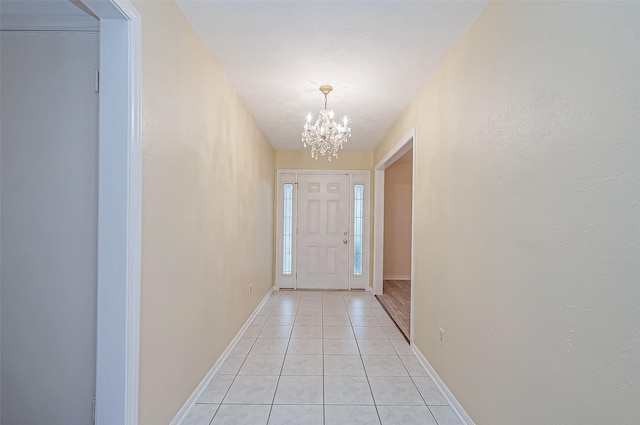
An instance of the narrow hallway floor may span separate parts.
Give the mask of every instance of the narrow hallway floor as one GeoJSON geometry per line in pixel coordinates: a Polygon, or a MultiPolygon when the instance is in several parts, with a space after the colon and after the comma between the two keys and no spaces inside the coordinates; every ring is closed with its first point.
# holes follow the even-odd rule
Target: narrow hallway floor
{"type": "Polygon", "coordinates": [[[184,425],[462,425],[456,414],[415,356],[400,332],[376,299],[371,293],[355,291],[274,291],[182,423],[184,425]]]}

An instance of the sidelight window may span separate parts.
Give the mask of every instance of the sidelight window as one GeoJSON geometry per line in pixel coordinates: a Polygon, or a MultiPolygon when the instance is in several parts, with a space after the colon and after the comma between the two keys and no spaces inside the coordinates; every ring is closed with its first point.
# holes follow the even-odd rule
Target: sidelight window
{"type": "Polygon", "coordinates": [[[284,202],[283,209],[283,250],[282,275],[292,275],[292,233],[293,224],[292,226],[293,218],[293,183],[285,183],[283,186],[283,198],[284,202]]]}
{"type": "Polygon", "coordinates": [[[353,263],[354,267],[353,271],[354,275],[363,275],[363,241],[364,207],[364,184],[356,184],[354,187],[354,231],[353,236],[354,240],[353,263]]]}

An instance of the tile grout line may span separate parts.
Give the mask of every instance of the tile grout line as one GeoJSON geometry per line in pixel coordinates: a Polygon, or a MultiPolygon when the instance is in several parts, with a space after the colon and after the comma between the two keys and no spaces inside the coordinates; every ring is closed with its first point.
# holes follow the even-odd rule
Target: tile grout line
{"type": "MultiPolygon", "coordinates": [[[[304,297],[298,297],[294,300],[296,301],[296,311],[293,315],[293,322],[290,333],[288,334],[287,343],[276,386],[270,407],[269,414],[267,418],[267,422],[271,420],[272,410],[275,405],[275,400],[280,381],[283,374],[286,358],[289,353],[290,345],[293,338],[293,331],[296,325],[296,319],[302,316],[298,315],[303,312],[301,305],[304,297]]],[[[323,424],[326,422],[326,406],[325,377],[326,379],[325,357],[327,354],[324,348],[325,342],[328,341],[325,337],[324,326],[326,316],[325,315],[325,298],[327,294],[323,294],[322,303],[322,307],[320,317],[320,341],[322,345],[321,349],[322,367],[322,386],[323,384],[322,393],[323,424]]],[[[379,423],[382,423],[378,407],[379,407],[375,400],[370,382],[370,377],[364,364],[364,360],[360,345],[361,339],[360,339],[356,338],[355,334],[353,318],[349,313],[348,307],[345,315],[348,328],[352,331],[353,337],[361,363],[364,372],[364,376],[367,380],[374,408],[375,408],[379,423]]],[[[329,304],[326,308],[330,309],[335,308],[335,303],[341,300],[330,297],[326,299],[329,304]]],[[[240,366],[240,370],[243,367],[249,355],[257,342],[258,335],[251,345],[248,353],[240,366]]],[[[280,312],[287,312],[279,303],[271,309],[276,309],[280,312]]],[[[341,298],[342,304],[346,308],[348,303],[344,293],[341,298]]],[[[392,344],[391,344],[396,357],[401,356],[397,348],[392,344]]],[[[408,372],[407,366],[399,359],[403,366],[404,370],[408,372]]],[[[374,315],[379,325],[382,326],[378,317],[374,315]]],[[[412,376],[408,374],[411,379],[413,384],[417,388],[412,376]]],[[[287,301],[292,302],[294,299],[284,299],[280,301],[287,301]]],[[[283,316],[278,313],[274,313],[273,316],[283,316]]],[[[347,340],[350,338],[338,338],[338,340],[347,340]]],[[[234,377],[234,382],[239,374],[237,372],[234,377]]],[[[426,402],[420,393],[421,398],[426,405],[426,402]]],[[[390,341],[387,334],[385,340],[390,341]]],[[[372,356],[376,354],[370,353],[368,354],[372,356]]],[[[433,414],[429,408],[429,410],[433,418],[433,414]]],[[[369,305],[369,300],[367,300],[367,305],[369,305]]],[[[361,340],[365,340],[368,338],[365,338],[361,340]]],[[[219,408],[222,403],[217,407],[219,408]]]]}
{"type": "MultiPolygon", "coordinates": [[[[209,422],[209,425],[211,425],[216,416],[219,411],[221,406],[222,406],[224,401],[237,377],[240,370],[244,364],[248,357],[249,353],[247,353],[244,360],[243,361],[235,375],[233,375],[233,378],[229,386],[222,397],[218,406],[215,411],[214,414],[209,422]]],[[[257,340],[257,336],[249,349],[250,353],[251,349],[257,340]]],[[[222,376],[217,374],[213,376],[215,380],[215,376],[222,376]]],[[[197,400],[195,404],[199,404],[197,402],[197,400]]]]}
{"type": "Polygon", "coordinates": [[[364,362],[360,348],[359,341],[355,336],[355,330],[354,332],[352,328],[356,342],[356,344],[365,375],[365,377],[367,381],[371,395],[373,403],[379,423],[382,424],[379,411],[378,408],[373,392],[367,371],[366,366],[365,368],[364,362]]]}
{"type": "Polygon", "coordinates": [[[215,416],[218,412],[230,390],[239,375],[239,373],[242,367],[248,358],[249,354],[250,354],[251,350],[257,341],[257,335],[254,340],[249,349],[249,351],[245,356],[245,358],[242,363],[238,369],[225,393],[220,402],[217,409],[216,408],[216,412],[211,420],[212,423],[215,417],[215,416]]]}
{"type": "MultiPolygon", "coordinates": [[[[292,324],[291,334],[290,332],[289,336],[283,359],[275,389],[271,404],[269,409],[269,413],[265,425],[268,425],[272,412],[276,396],[283,370],[285,361],[291,338],[291,337],[293,330],[293,326],[292,324]]],[[[297,314],[297,309],[298,307],[296,305],[296,312],[297,314]]],[[[295,315],[294,317],[294,324],[295,322],[295,315]]]]}
{"type": "MultiPolygon", "coordinates": [[[[288,344],[287,342],[287,347],[285,350],[285,354],[283,357],[282,365],[281,366],[280,373],[278,376],[278,380],[277,380],[275,389],[271,404],[269,408],[269,412],[267,416],[267,420],[264,425],[268,425],[271,415],[277,391],[279,384],[280,378],[284,364],[284,361],[286,357],[286,352],[288,349],[288,344]]],[[[280,297],[278,297],[279,301],[280,297]]],[[[293,330],[293,325],[292,328],[293,330]]]]}
{"type": "Polygon", "coordinates": [[[326,421],[325,405],[325,368],[324,345],[324,293],[322,299],[321,322],[321,329],[322,357],[323,379],[322,377],[323,384],[322,393],[323,391],[322,414],[322,421],[323,425],[325,425],[326,421]]]}
{"type": "MultiPolygon", "coordinates": [[[[223,404],[224,400],[228,394],[232,386],[239,374],[240,370],[248,358],[249,355],[259,336],[259,332],[256,337],[244,359],[233,378],[231,383],[227,389],[218,406],[214,414],[209,423],[211,425],[223,404]]],[[[264,328],[264,324],[260,326],[264,328]]],[[[279,299],[279,295],[278,297],[277,299],[279,299]]],[[[253,320],[252,323],[253,326],[253,320]]]]}
{"type": "Polygon", "coordinates": [[[407,367],[402,360],[403,359],[400,359],[401,363],[407,372],[407,373],[413,384],[428,410],[432,417],[436,425],[440,425],[437,419],[433,413],[430,407],[419,388],[418,388],[416,382],[415,384],[414,376],[412,376],[407,367]]]}

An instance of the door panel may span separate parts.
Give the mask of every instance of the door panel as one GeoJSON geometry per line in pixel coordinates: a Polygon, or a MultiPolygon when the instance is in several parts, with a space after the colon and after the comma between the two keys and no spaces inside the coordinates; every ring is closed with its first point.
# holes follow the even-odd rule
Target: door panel
{"type": "Polygon", "coordinates": [[[98,127],[98,95],[94,89],[94,70],[98,68],[99,37],[98,33],[64,32],[0,32],[2,71],[1,76],[1,219],[2,291],[1,310],[2,424],[92,425],[92,399],[95,392],[97,287],[98,127]]]}
{"type": "Polygon", "coordinates": [[[297,283],[297,288],[332,289],[349,289],[349,251],[348,236],[349,222],[349,175],[318,175],[310,174],[298,176],[298,209],[297,268],[298,272],[297,283]]]}

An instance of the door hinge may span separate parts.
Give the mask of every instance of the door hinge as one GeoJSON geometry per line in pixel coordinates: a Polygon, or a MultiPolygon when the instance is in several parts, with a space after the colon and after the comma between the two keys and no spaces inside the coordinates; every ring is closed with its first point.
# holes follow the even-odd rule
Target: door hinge
{"type": "Polygon", "coordinates": [[[94,396],[92,400],[92,418],[94,425],[96,422],[96,397],[94,396]]]}
{"type": "Polygon", "coordinates": [[[95,92],[99,92],[99,70],[96,69],[94,72],[94,88],[95,92]]]}

